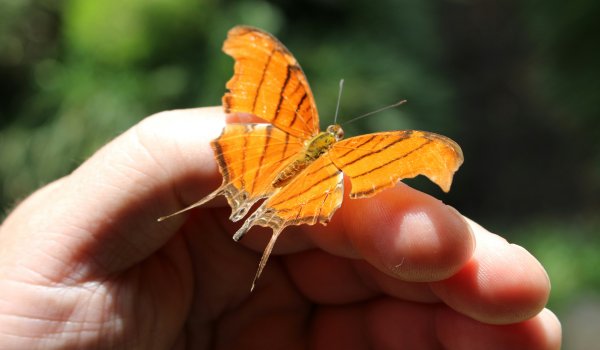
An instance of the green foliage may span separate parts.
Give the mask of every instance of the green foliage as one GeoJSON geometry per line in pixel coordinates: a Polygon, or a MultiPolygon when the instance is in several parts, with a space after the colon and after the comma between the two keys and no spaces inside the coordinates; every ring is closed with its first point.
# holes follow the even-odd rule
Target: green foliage
{"type": "Polygon", "coordinates": [[[64,33],[69,49],[79,57],[87,60],[91,60],[98,64],[106,64],[120,66],[124,69],[142,63],[146,63],[153,60],[154,53],[169,46],[169,41],[180,39],[186,30],[200,29],[202,23],[206,21],[205,14],[208,7],[206,3],[189,0],[180,1],[158,0],[135,0],[123,2],[114,0],[98,1],[72,0],[67,3],[64,10],[64,16],[65,22],[64,33]]]}

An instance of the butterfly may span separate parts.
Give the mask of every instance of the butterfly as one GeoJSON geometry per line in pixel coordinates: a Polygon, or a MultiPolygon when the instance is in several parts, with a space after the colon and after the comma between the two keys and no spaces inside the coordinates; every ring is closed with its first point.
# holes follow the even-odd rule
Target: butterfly
{"type": "Polygon", "coordinates": [[[264,251],[252,284],[252,289],[264,268],[278,237],[287,226],[318,223],[327,224],[341,205],[344,193],[343,177],[348,175],[351,185],[350,198],[366,198],[394,185],[401,179],[424,175],[446,192],[450,189],[453,175],[464,161],[460,147],[449,138],[429,132],[410,130],[380,132],[343,139],[343,131],[340,125],[332,125],[320,132],[317,108],[307,80],[299,64],[287,48],[267,32],[249,26],[236,26],[229,31],[222,50],[235,59],[234,76],[225,84],[228,90],[221,100],[226,113],[250,113],[265,121],[258,123],[232,123],[225,126],[220,136],[210,143],[223,178],[222,185],[204,198],[186,208],[159,219],[160,221],[201,205],[220,195],[225,196],[232,211],[230,219],[235,222],[245,217],[256,202],[263,200],[259,207],[250,215],[233,237],[238,242],[252,226],[258,225],[272,228],[272,236],[264,251]]]}

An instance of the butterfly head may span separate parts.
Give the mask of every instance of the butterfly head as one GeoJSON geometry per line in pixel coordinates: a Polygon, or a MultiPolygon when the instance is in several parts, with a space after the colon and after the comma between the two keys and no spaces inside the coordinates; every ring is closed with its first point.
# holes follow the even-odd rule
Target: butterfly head
{"type": "Polygon", "coordinates": [[[334,125],[329,125],[326,130],[326,132],[334,136],[336,142],[344,138],[344,132],[343,130],[339,124],[332,124],[334,125]]]}

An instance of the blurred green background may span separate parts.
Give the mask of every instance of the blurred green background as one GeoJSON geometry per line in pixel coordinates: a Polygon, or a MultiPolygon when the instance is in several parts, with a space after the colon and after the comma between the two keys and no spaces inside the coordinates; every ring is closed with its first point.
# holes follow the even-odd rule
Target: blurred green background
{"type": "Polygon", "coordinates": [[[155,0],[105,1],[0,0],[0,204],[4,215],[32,190],[68,173],[102,145],[148,115],[162,110],[217,105],[232,71],[232,60],[220,51],[228,29],[237,24],[250,24],[271,31],[295,53],[307,74],[320,109],[322,124],[331,123],[340,77],[346,80],[341,112],[342,121],[405,98],[410,103],[346,126],[346,135],[378,130],[415,128],[441,133],[454,139],[463,147],[465,161],[448,196],[419,178],[408,182],[452,204],[466,215],[533,252],[549,271],[553,286],[550,307],[561,317],[565,331],[565,348],[577,349],[600,339],[600,169],[600,23],[600,1],[500,1],[436,0],[418,1],[281,1],[155,0]]]}

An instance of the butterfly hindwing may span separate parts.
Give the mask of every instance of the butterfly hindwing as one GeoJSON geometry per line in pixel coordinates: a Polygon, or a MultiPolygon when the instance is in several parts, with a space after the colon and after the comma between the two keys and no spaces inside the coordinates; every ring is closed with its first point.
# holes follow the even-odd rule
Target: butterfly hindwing
{"type": "Polygon", "coordinates": [[[288,184],[272,194],[255,212],[251,214],[240,229],[235,234],[233,239],[238,240],[254,225],[269,227],[273,230],[271,238],[262,255],[259,266],[252,284],[252,288],[264,268],[279,235],[286,226],[306,224],[312,225],[318,222],[325,224],[330,220],[334,213],[341,205],[344,193],[342,172],[326,157],[321,157],[313,162],[288,184]]]}
{"type": "Polygon", "coordinates": [[[223,183],[220,194],[226,197],[232,209],[232,220],[236,221],[245,216],[248,210],[256,201],[269,196],[275,191],[272,184],[280,169],[290,162],[301,150],[303,145],[300,141],[269,124],[227,124],[221,135],[211,143],[220,171],[223,176],[223,183]]]}
{"type": "Polygon", "coordinates": [[[314,224],[318,222],[325,223],[329,222],[333,214],[341,205],[343,196],[343,173],[326,157],[321,157],[305,168],[303,172],[284,187],[272,195],[248,218],[243,226],[235,235],[237,240],[252,226],[259,225],[271,228],[275,231],[280,231],[288,225],[314,224]]]}

